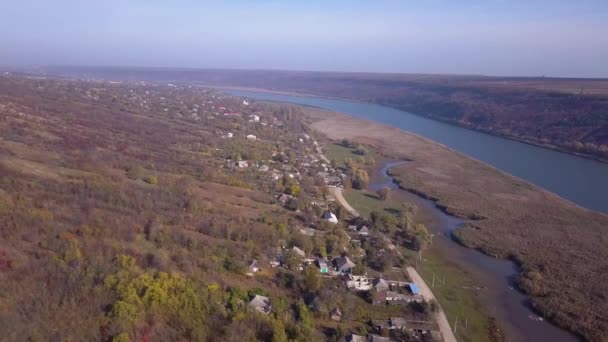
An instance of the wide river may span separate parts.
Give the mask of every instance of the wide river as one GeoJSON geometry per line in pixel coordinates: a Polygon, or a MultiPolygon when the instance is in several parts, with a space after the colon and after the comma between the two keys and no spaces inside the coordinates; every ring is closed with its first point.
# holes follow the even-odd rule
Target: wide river
{"type": "Polygon", "coordinates": [[[344,100],[331,99],[308,96],[292,96],[231,90],[228,93],[238,96],[319,107],[389,125],[421,135],[532,183],[559,195],[583,207],[608,213],[608,164],[603,163],[494,136],[444,123],[399,110],[378,105],[344,100]]]}

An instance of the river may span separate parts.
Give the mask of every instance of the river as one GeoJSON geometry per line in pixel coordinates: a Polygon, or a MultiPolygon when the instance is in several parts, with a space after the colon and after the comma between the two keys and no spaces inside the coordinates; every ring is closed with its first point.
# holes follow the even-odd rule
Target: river
{"type": "Polygon", "coordinates": [[[228,93],[238,96],[281,102],[285,102],[318,107],[393,126],[428,138],[550,191],[580,206],[608,214],[608,164],[538,147],[444,123],[399,110],[378,105],[351,101],[305,96],[293,96],[231,90],[228,93]]]}
{"type": "MultiPolygon", "coordinates": [[[[424,136],[551,191],[581,206],[608,213],[608,165],[590,160],[497,137],[432,120],[409,113],[377,105],[348,101],[313,97],[281,95],[230,90],[233,95],[271,101],[286,102],[323,108],[389,125],[424,136]]],[[[482,289],[479,298],[505,331],[507,338],[511,341],[578,341],[575,336],[544,321],[537,321],[529,306],[528,298],[514,288],[514,279],[518,268],[510,261],[493,258],[459,245],[451,238],[453,230],[462,224],[462,220],[448,215],[437,208],[435,203],[399,189],[387,173],[390,168],[403,162],[397,161],[385,165],[378,175],[374,175],[370,188],[374,189],[389,186],[423,210],[431,217],[430,227],[437,236],[434,241],[445,256],[471,274],[482,289]]]]}
{"type": "Polygon", "coordinates": [[[490,314],[496,318],[509,341],[543,341],[562,342],[579,341],[572,334],[545,321],[538,320],[538,316],[531,310],[527,296],[516,289],[515,284],[515,277],[517,273],[517,266],[509,260],[498,259],[485,255],[478,251],[466,248],[455,242],[452,238],[452,232],[464,222],[460,219],[446,214],[437,208],[434,202],[400,189],[388,172],[390,168],[407,162],[403,161],[387,162],[377,174],[372,176],[369,190],[376,190],[387,186],[393,190],[391,196],[398,196],[400,200],[415,204],[418,209],[425,212],[431,221],[427,223],[435,236],[433,242],[445,257],[472,275],[478,287],[478,297],[490,314]]]}

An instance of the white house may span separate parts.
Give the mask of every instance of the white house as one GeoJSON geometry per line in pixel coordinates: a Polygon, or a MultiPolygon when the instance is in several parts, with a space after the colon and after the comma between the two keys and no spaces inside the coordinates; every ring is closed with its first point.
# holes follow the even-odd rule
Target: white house
{"type": "Polygon", "coordinates": [[[338,222],[338,220],[335,214],[329,211],[325,211],[323,215],[323,219],[330,223],[337,224],[338,222]]]}
{"type": "Polygon", "coordinates": [[[258,138],[254,135],[250,134],[245,137],[249,140],[250,140],[254,141],[258,138]]]}
{"type": "Polygon", "coordinates": [[[250,115],[250,121],[254,122],[258,122],[260,121],[260,117],[257,115],[250,115]]]}

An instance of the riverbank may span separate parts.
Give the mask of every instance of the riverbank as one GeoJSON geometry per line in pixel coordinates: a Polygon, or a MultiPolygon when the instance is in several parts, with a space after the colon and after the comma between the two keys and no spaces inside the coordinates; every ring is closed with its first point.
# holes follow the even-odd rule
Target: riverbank
{"type": "Polygon", "coordinates": [[[467,225],[455,233],[462,243],[490,255],[512,259],[521,265],[522,275],[518,284],[531,296],[533,306],[547,318],[592,340],[598,339],[608,326],[608,322],[601,313],[608,309],[608,299],[601,294],[608,293],[608,276],[606,272],[608,252],[603,248],[608,242],[603,229],[608,226],[608,218],[604,215],[581,208],[550,193],[431,141],[397,129],[344,115],[322,111],[311,111],[312,127],[333,139],[357,140],[371,145],[396,159],[409,159],[413,162],[394,168],[393,173],[404,188],[413,190],[438,200],[438,204],[452,214],[465,219],[467,225]]]}

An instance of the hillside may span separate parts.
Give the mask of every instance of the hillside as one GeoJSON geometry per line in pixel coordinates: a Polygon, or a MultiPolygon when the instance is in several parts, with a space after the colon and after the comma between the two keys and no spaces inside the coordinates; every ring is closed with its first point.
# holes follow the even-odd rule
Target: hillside
{"type": "Polygon", "coordinates": [[[195,83],[210,85],[246,87],[303,93],[377,103],[469,128],[521,141],[601,160],[608,160],[608,80],[596,79],[518,78],[467,76],[386,74],[301,72],[279,71],[139,69],[96,68],[54,68],[46,70],[52,74],[60,74],[72,76],[113,79],[152,80],[195,83]]]}
{"type": "MultiPolygon", "coordinates": [[[[433,304],[422,301],[402,288],[392,288],[402,297],[416,299],[412,304],[372,302],[370,289],[358,293],[347,286],[350,272],[385,276],[367,265],[380,258],[384,267],[404,265],[406,259],[384,251],[384,241],[372,233],[364,241],[365,251],[353,245],[346,229],[347,214],[327,198],[327,186],[317,173],[335,171],[320,161],[314,138],[321,139],[308,129],[300,107],[252,103],[198,88],[149,84],[66,81],[0,76],[0,333],[3,341],[83,340],[92,341],[255,341],[287,341],[334,340],[349,334],[390,334],[384,326],[400,326],[389,335],[406,341],[414,338],[422,332],[434,337],[433,304]],[[333,225],[322,218],[325,212],[335,212],[339,223],[333,225]],[[349,260],[355,267],[338,269],[339,260],[349,260]],[[323,273],[316,258],[324,258],[329,266],[323,273]]],[[[395,273],[396,281],[408,281],[402,273],[395,273]]]]}

